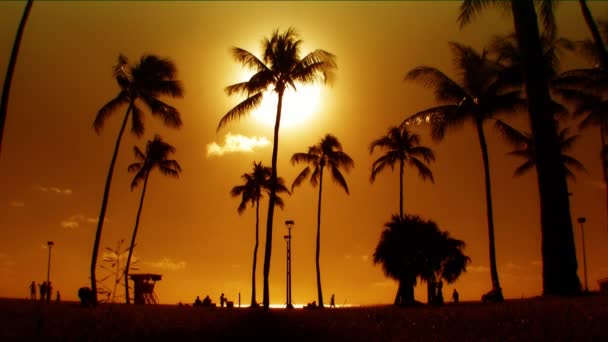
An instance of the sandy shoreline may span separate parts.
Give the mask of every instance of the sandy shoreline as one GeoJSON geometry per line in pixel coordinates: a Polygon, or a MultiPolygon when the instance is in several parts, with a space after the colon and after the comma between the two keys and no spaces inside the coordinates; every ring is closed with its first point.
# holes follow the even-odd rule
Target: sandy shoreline
{"type": "Polygon", "coordinates": [[[25,340],[40,340],[97,341],[136,339],[168,340],[228,340],[258,338],[269,340],[403,341],[456,340],[508,340],[525,341],[552,340],[573,341],[608,340],[608,296],[590,296],[575,298],[554,298],[514,300],[499,304],[466,303],[441,307],[396,308],[391,306],[377,306],[319,310],[247,309],[204,309],[171,305],[141,306],[119,304],[101,305],[95,309],[79,307],[76,303],[42,304],[15,299],[0,299],[0,341],[25,340]]]}

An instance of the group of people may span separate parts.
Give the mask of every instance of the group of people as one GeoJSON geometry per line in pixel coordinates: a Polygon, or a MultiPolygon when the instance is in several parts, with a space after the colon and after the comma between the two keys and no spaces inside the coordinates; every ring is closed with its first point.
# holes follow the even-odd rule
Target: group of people
{"type": "MultiPolygon", "coordinates": [[[[37,285],[40,295],[40,301],[45,301],[50,302],[52,294],[52,285],[50,281],[48,283],[45,281],[37,285]]],[[[37,286],[35,281],[32,281],[29,287],[30,289],[30,297],[32,301],[36,301],[37,286]]],[[[56,301],[59,302],[60,300],[60,293],[58,290],[56,293],[56,301]]]]}
{"type": "MultiPolygon", "coordinates": [[[[193,304],[194,307],[216,307],[216,304],[212,302],[208,294],[206,296],[202,301],[199,296],[197,296],[193,304]]],[[[223,307],[225,306],[230,308],[234,305],[232,301],[228,301],[227,296],[226,298],[223,292],[220,297],[220,306],[223,307]]]]}
{"type": "MultiPolygon", "coordinates": [[[[307,304],[304,308],[309,309],[313,309],[317,308],[317,304],[316,301],[314,301],[312,302],[307,304]]],[[[330,303],[329,307],[331,308],[335,308],[335,294],[332,294],[330,299],[330,303]]]]}

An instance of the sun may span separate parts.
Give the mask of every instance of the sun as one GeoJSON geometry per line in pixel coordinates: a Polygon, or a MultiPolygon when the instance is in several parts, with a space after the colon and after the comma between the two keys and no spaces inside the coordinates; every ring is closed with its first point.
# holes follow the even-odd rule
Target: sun
{"type": "MultiPolygon", "coordinates": [[[[321,97],[321,88],[317,85],[299,85],[296,91],[290,88],[285,91],[283,98],[281,118],[281,127],[292,127],[300,125],[312,119],[314,115],[318,110],[321,97]]],[[[259,122],[274,127],[276,116],[278,97],[273,91],[267,91],[259,107],[252,112],[253,117],[259,122]]]]}

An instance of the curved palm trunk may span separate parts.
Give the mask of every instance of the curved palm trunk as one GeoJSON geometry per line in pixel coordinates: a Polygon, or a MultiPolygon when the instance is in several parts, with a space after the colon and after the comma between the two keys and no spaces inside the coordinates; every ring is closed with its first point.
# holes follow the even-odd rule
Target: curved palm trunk
{"type": "Polygon", "coordinates": [[[99,247],[104,221],[113,173],[122,137],[130,114],[133,106],[133,101],[131,101],[128,108],[118,135],[114,151],[109,168],[105,186],[100,214],[98,220],[98,224],[95,237],[90,271],[92,295],[93,295],[93,304],[97,305],[96,267],[99,247]]]}
{"type": "Polygon", "coordinates": [[[586,24],[591,32],[594,42],[600,61],[600,65],[605,71],[608,67],[608,53],[596,23],[594,20],[590,10],[587,5],[586,0],[579,0],[580,7],[586,24]]]}
{"type": "Polygon", "coordinates": [[[400,212],[400,217],[403,218],[404,216],[404,197],[403,190],[404,184],[403,186],[404,180],[403,182],[404,170],[404,160],[400,158],[400,193],[399,191],[400,197],[400,208],[399,206],[400,212]]]}
{"type": "Polygon", "coordinates": [[[283,92],[279,90],[278,95],[277,113],[275,121],[274,136],[272,159],[271,167],[272,167],[270,183],[271,186],[269,198],[269,203],[267,221],[264,263],[263,286],[263,305],[265,309],[269,309],[269,280],[270,264],[272,248],[272,229],[273,223],[274,205],[276,198],[277,172],[277,161],[279,137],[279,131],[283,97],[283,92]]]}
{"type": "Polygon", "coordinates": [[[601,143],[602,146],[601,151],[601,155],[602,167],[606,189],[606,205],[607,225],[608,227],[608,152],[606,144],[606,125],[601,123],[600,127],[601,143]]]}
{"type": "Polygon", "coordinates": [[[580,293],[580,283],[577,273],[577,264],[570,211],[568,194],[557,134],[556,125],[552,114],[547,75],[538,66],[544,62],[541,48],[537,18],[533,0],[511,1],[511,5],[518,44],[522,52],[523,70],[530,122],[537,153],[537,174],[540,199],[543,269],[543,295],[572,295],[580,293]]]}
{"type": "Polygon", "coordinates": [[[322,192],[323,176],[323,166],[322,164],[320,169],[319,188],[318,203],[317,220],[317,224],[316,247],[316,256],[317,286],[318,294],[319,308],[324,308],[323,298],[322,291],[321,283],[320,266],[320,237],[321,215],[322,192]]]}
{"type": "Polygon", "coordinates": [[[128,281],[128,277],[130,265],[132,255],[139,226],[140,218],[141,214],[149,176],[149,171],[148,171],[145,178],[144,182],[138,210],[136,218],[134,230],[133,231],[131,243],[129,248],[129,252],[126,264],[124,273],[125,279],[125,292],[126,304],[130,304],[129,291],[128,281]]]}
{"type": "Polygon", "coordinates": [[[480,120],[476,120],[476,127],[480,144],[482,154],[484,170],[487,218],[488,229],[489,247],[490,270],[492,285],[492,291],[496,300],[501,301],[503,300],[502,291],[499,282],[497,267],[495,247],[495,242],[493,218],[493,209],[491,191],[491,184],[489,160],[487,145],[483,129],[483,122],[480,120]]]}
{"type": "Polygon", "coordinates": [[[9,97],[10,95],[10,89],[20,47],[23,34],[29,15],[31,8],[33,4],[33,0],[28,0],[26,5],[17,31],[10,58],[3,87],[2,96],[0,102],[0,154],[2,149],[3,133],[7,114],[9,97]]]}
{"type": "Polygon", "coordinates": [[[252,290],[251,303],[251,307],[257,307],[256,296],[256,272],[257,258],[257,254],[259,243],[259,197],[256,201],[256,216],[255,239],[255,243],[253,255],[252,278],[252,290]]]}

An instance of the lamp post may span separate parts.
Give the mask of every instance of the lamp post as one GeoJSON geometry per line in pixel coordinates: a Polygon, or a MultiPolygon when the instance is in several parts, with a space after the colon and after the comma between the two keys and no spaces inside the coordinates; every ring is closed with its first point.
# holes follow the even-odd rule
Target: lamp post
{"type": "Polygon", "coordinates": [[[50,302],[50,294],[51,296],[50,289],[50,275],[51,255],[51,250],[54,243],[53,241],[49,241],[47,242],[48,250],[48,255],[47,274],[47,286],[46,288],[47,292],[46,294],[47,302],[50,302]]]}
{"type": "Polygon", "coordinates": [[[587,272],[586,259],[585,241],[584,232],[584,223],[586,222],[586,218],[584,217],[579,217],[577,220],[581,227],[581,235],[582,245],[583,257],[584,275],[585,289],[585,293],[588,293],[587,272]]]}
{"type": "Polygon", "coordinates": [[[291,230],[294,225],[294,220],[286,220],[285,223],[288,230],[288,234],[284,236],[286,241],[287,249],[286,260],[287,258],[286,265],[286,309],[293,309],[292,301],[291,284],[291,238],[292,238],[291,234],[291,230]]]}

